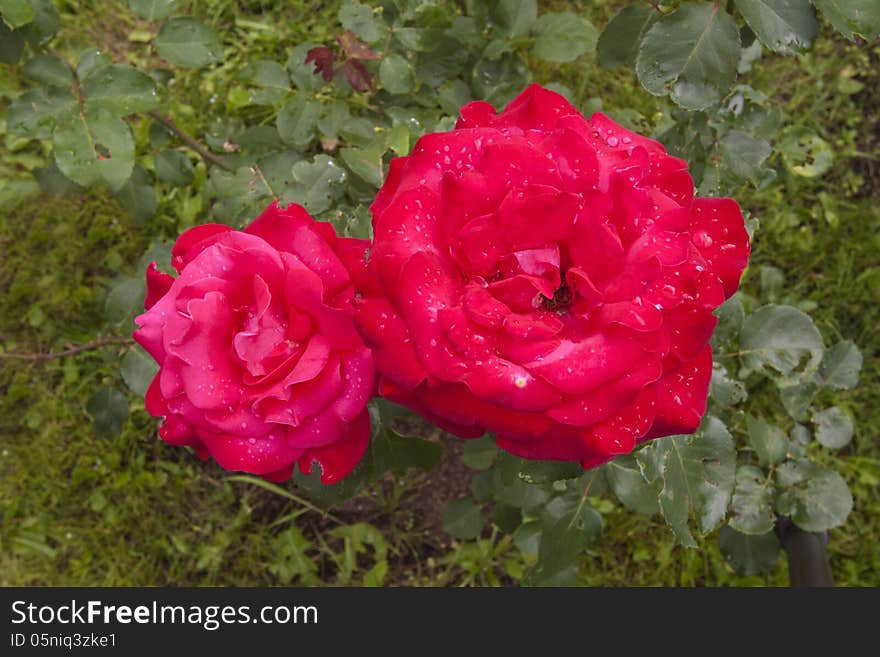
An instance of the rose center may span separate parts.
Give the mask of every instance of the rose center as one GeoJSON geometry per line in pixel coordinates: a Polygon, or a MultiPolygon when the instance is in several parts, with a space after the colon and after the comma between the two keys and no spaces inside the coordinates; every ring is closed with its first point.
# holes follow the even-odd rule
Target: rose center
{"type": "Polygon", "coordinates": [[[564,312],[568,309],[572,302],[572,292],[563,280],[560,287],[555,290],[552,299],[542,295],[542,302],[541,306],[548,311],[559,313],[564,312]]]}

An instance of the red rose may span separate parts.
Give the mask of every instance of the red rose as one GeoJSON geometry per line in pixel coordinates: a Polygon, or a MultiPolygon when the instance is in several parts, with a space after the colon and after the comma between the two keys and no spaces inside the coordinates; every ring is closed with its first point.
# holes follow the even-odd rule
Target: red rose
{"type": "Polygon", "coordinates": [[[363,261],[366,241],[337,238],[330,224],[316,222],[297,204],[283,210],[274,203],[242,232],[222,225],[200,225],[185,232],[174,245],[172,263],[180,275],[176,279],[158,271],[152,263],[147,272],[146,313],[135,319],[140,328],[133,335],[162,366],[146,395],[147,411],[164,419],[159,435],[170,444],[193,446],[202,458],[213,457],[224,469],[247,471],[277,482],[291,477],[295,462],[307,474],[316,460],[321,466],[323,483],[334,483],[347,475],[363,455],[369,440],[370,425],[366,405],[374,389],[375,375],[371,356],[355,329],[351,275],[344,262],[363,261]]]}
{"type": "Polygon", "coordinates": [[[599,113],[587,120],[559,95],[533,84],[499,114],[485,101],[465,105],[455,131],[424,135],[410,156],[393,160],[387,179],[372,206],[374,233],[368,268],[373,277],[357,302],[357,322],[380,370],[380,394],[415,410],[461,437],[476,437],[488,430],[497,434],[499,446],[525,458],[580,461],[584,467],[596,466],[650,438],[696,430],[704,413],[713,359],[708,342],[717,320],[711,312],[736,290],[750,251],[739,205],[730,199],[696,198],[686,163],[669,155],[659,143],[631,132],[599,113]]]}

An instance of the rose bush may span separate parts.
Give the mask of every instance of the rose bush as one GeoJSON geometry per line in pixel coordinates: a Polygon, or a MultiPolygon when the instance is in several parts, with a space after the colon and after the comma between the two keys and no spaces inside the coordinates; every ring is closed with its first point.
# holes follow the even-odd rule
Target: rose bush
{"type": "Polygon", "coordinates": [[[314,221],[302,207],[271,205],[242,232],[217,224],[200,225],[182,234],[173,246],[172,263],[180,275],[175,279],[150,265],[147,274],[146,312],[138,317],[135,338],[161,366],[146,395],[147,411],[164,419],[159,435],[170,444],[193,446],[202,458],[212,456],[223,468],[249,472],[277,482],[289,478],[296,463],[308,474],[314,462],[320,463],[323,483],[332,484],[347,475],[364,453],[369,440],[370,426],[366,405],[374,390],[375,376],[371,354],[355,331],[352,278],[346,263],[362,263],[366,241],[336,237],[332,225],[314,221]]]}
{"type": "Polygon", "coordinates": [[[589,468],[632,450],[638,442],[665,435],[695,431],[704,413],[713,362],[708,341],[717,321],[712,311],[736,290],[749,255],[749,242],[739,205],[725,198],[697,198],[685,161],[669,155],[660,143],[628,131],[599,112],[587,121],[562,96],[533,84],[497,115],[493,106],[479,100],[464,107],[454,131],[422,136],[409,156],[393,160],[386,180],[372,205],[374,238],[362,297],[356,301],[358,325],[380,371],[380,394],[412,409],[462,438],[495,431],[500,447],[525,458],[578,461],[589,468]]]}

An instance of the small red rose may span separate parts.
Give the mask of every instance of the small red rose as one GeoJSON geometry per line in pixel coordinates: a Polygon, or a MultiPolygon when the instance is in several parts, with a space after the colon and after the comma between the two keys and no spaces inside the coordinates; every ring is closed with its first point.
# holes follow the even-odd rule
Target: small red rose
{"type": "Polygon", "coordinates": [[[369,440],[370,424],[366,405],[374,390],[375,376],[371,355],[354,328],[352,276],[347,266],[358,267],[367,245],[363,240],[337,238],[331,225],[314,221],[301,206],[292,205],[284,209],[273,203],[242,232],[222,225],[200,225],[185,232],[174,245],[172,263],[179,275],[176,279],[158,271],[153,263],[147,271],[147,312],[136,319],[135,338],[161,366],[145,397],[148,412],[164,418],[159,435],[170,444],[192,446],[203,459],[212,456],[223,468],[254,473],[274,482],[288,479],[296,463],[308,474],[314,462],[320,463],[323,483],[335,483],[347,475],[362,457],[369,440]]]}
{"type": "Polygon", "coordinates": [[[712,365],[709,339],[717,321],[712,311],[736,290],[750,250],[741,210],[732,199],[694,198],[694,187],[685,162],[669,155],[659,143],[629,131],[598,112],[587,120],[559,95],[533,84],[499,114],[485,101],[464,106],[455,131],[424,135],[409,156],[392,160],[388,177],[372,205],[374,237],[356,320],[380,372],[380,393],[465,438],[496,432],[499,446],[525,458],[579,461],[585,467],[596,466],[650,438],[696,430],[704,413],[712,365]]]}

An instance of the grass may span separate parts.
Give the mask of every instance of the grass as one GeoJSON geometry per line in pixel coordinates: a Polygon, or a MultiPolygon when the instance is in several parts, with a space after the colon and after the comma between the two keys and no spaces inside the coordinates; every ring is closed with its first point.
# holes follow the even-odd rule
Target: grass
{"type": "MultiPolygon", "coordinates": [[[[130,414],[120,437],[111,441],[95,436],[85,407],[89,396],[99,383],[125,389],[118,372],[122,346],[112,345],[62,358],[35,362],[0,357],[0,585],[151,585],[404,584],[437,585],[517,583],[527,564],[509,538],[497,533],[469,543],[451,542],[425,530],[424,506],[416,503],[432,481],[421,474],[386,482],[328,517],[253,484],[231,480],[227,473],[157,439],[155,423],[136,396],[129,395],[130,414]]],[[[807,308],[829,344],[846,337],[857,341],[865,356],[862,383],[844,402],[856,420],[856,440],[841,453],[819,455],[846,477],[857,503],[846,525],[831,532],[829,550],[835,579],[842,585],[880,585],[880,351],[878,345],[880,282],[880,167],[877,163],[880,95],[880,47],[859,47],[830,36],[827,28],[812,53],[795,58],[764,57],[750,78],[754,87],[774,90],[789,123],[808,126],[832,144],[836,158],[831,172],[812,180],[786,173],[766,190],[742,189],[736,197],[762,222],[744,289],[764,301],[777,300],[807,308]],[[761,267],[778,267],[785,281],[780,289],[761,286],[761,267]]],[[[32,198],[0,216],[0,352],[41,352],[129,331],[103,320],[106,290],[118,274],[130,274],[152,240],[173,237],[184,223],[198,219],[198,198],[180,190],[160,200],[159,216],[144,227],[128,217],[108,194],[101,192],[32,198]]],[[[702,539],[699,550],[680,549],[661,520],[634,515],[607,499],[599,504],[606,530],[584,557],[580,576],[585,585],[784,585],[787,580],[784,559],[768,577],[737,576],[720,554],[714,534],[702,539]]],[[[206,13],[230,40],[228,60],[216,75],[189,74],[176,112],[195,127],[206,98],[223,93],[217,82],[244,62],[263,57],[284,60],[289,44],[308,39],[319,41],[334,30],[335,3],[291,3],[263,14],[261,2],[236,3],[214,0],[206,13]]],[[[590,56],[566,66],[537,68],[537,79],[566,83],[579,103],[600,96],[608,112],[634,107],[645,130],[657,124],[662,108],[625,70],[603,71],[590,56]]],[[[62,2],[65,53],[99,42],[111,52],[133,52],[136,59],[148,56],[126,40],[139,23],[128,13],[103,12],[96,3],[62,2]]],[[[5,152],[0,175],[23,187],[34,156],[5,152]]],[[[0,73],[0,99],[11,94],[21,81],[7,70],[0,73]]],[[[590,16],[601,26],[613,8],[598,2],[590,16]]]]}

